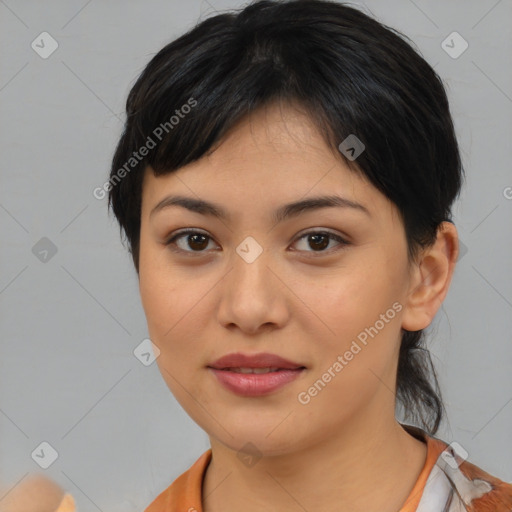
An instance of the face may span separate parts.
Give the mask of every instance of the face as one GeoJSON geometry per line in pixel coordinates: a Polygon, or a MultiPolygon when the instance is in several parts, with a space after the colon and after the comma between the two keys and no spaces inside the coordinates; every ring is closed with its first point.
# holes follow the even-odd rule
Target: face
{"type": "Polygon", "coordinates": [[[262,453],[279,454],[304,448],[326,438],[367,424],[373,429],[394,418],[394,389],[403,309],[410,287],[405,232],[396,207],[380,192],[330,151],[310,120],[296,108],[272,106],[258,111],[238,124],[208,156],[159,178],[147,168],[143,184],[139,271],[140,293],[151,339],[161,352],[156,361],[170,390],[192,419],[214,439],[236,450],[251,441],[262,453]],[[224,386],[209,366],[221,357],[233,353],[253,354],[272,353],[305,368],[295,372],[294,378],[279,388],[250,396],[224,386]],[[210,203],[226,215],[221,218],[204,209],[195,212],[181,205],[161,204],[167,197],[177,195],[210,203]],[[338,205],[282,209],[284,205],[322,196],[342,197],[338,205]]]}

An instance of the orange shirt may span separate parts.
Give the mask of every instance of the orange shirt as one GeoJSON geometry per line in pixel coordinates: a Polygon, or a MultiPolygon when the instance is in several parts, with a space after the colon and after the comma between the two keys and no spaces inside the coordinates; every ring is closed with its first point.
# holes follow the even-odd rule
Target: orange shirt
{"type": "MultiPolygon", "coordinates": [[[[443,512],[467,510],[469,512],[512,512],[512,484],[504,482],[490,475],[462,458],[446,442],[430,436],[417,427],[402,425],[407,431],[427,443],[427,457],[423,468],[415,484],[403,506],[399,512],[443,512]]],[[[202,512],[202,486],[203,478],[212,455],[211,448],[201,455],[191,467],[181,475],[146,508],[144,512],[202,512]]]]}

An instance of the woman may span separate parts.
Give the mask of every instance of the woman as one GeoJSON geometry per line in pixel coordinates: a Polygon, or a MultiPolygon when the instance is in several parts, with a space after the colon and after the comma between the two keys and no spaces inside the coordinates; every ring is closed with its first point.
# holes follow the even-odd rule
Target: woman
{"type": "Polygon", "coordinates": [[[446,95],[439,77],[402,37],[359,11],[345,5],[314,0],[254,3],[237,13],[213,16],[162,49],[149,63],[128,95],[126,127],[114,155],[108,189],[110,203],[128,243],[139,278],[141,298],[162,376],[178,401],[210,438],[211,447],[194,465],[159,495],[145,512],[188,510],[216,512],[271,510],[488,511],[512,511],[512,487],[470,463],[462,446],[435,438],[444,409],[422,336],[447,295],[458,253],[457,231],[450,219],[450,208],[459,193],[463,172],[446,95]],[[397,404],[419,425],[410,427],[394,419],[397,404]]]}
{"type": "Polygon", "coordinates": [[[296,511],[377,510],[381,512],[512,511],[512,486],[470,463],[462,446],[435,438],[445,410],[423,336],[447,294],[458,255],[458,233],[450,218],[452,204],[459,194],[463,172],[446,94],[439,77],[400,35],[350,6],[317,0],[254,2],[238,13],[214,15],[165,47],[149,63],[128,95],[126,127],[114,154],[108,187],[109,201],[127,241],[139,279],[141,297],[158,365],[170,390],[189,415],[209,435],[211,448],[151,503],[145,512],[262,510],[296,511]],[[415,426],[396,421],[395,412],[398,405],[415,426]]]}

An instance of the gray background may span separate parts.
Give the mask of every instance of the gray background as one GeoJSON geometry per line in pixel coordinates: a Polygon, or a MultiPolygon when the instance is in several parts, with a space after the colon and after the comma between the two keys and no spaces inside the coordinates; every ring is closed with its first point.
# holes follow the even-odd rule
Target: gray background
{"type": "MultiPolygon", "coordinates": [[[[0,243],[0,380],[0,496],[30,473],[44,472],[74,494],[81,511],[140,511],[209,447],[207,435],[188,418],[169,392],[155,364],[145,367],[132,353],[147,335],[145,319],[139,298],[136,275],[127,252],[120,243],[117,224],[107,215],[106,200],[96,200],[91,192],[106,181],[113,149],[121,132],[125,99],[131,85],[148,61],[163,45],[217,10],[244,5],[238,1],[72,1],[0,0],[0,132],[1,136],[0,243]],[[30,455],[42,441],[49,442],[60,456],[47,470],[40,469],[30,455]],[[43,60],[30,46],[42,31],[48,31],[60,46],[51,56],[43,60]],[[41,261],[33,247],[46,236],[58,249],[41,261]]],[[[511,151],[512,71],[511,0],[433,2],[395,0],[354,3],[410,37],[447,84],[468,180],[453,212],[464,248],[448,297],[433,324],[430,343],[450,417],[437,437],[459,443],[469,454],[469,460],[506,481],[512,481],[512,270],[512,194],[511,151]],[[459,58],[449,57],[440,44],[455,30],[470,44],[459,58]]]]}

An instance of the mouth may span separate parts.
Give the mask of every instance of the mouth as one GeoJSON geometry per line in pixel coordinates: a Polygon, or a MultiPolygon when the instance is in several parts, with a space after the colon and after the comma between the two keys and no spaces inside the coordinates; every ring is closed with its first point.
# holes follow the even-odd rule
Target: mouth
{"type": "Polygon", "coordinates": [[[240,367],[234,367],[216,368],[208,367],[208,370],[214,374],[216,381],[222,385],[228,391],[242,397],[261,397],[276,392],[300,377],[306,369],[304,366],[296,368],[284,368],[270,367],[262,368],[240,367]]]}
{"type": "Polygon", "coordinates": [[[243,353],[231,353],[225,355],[208,365],[209,367],[220,370],[233,371],[243,373],[256,373],[261,370],[261,373],[285,370],[291,370],[305,368],[302,364],[286,359],[276,354],[268,353],[245,354],[243,353]]]}
{"type": "Polygon", "coordinates": [[[257,367],[233,367],[217,368],[209,367],[211,368],[223,371],[228,371],[236,373],[249,374],[260,374],[273,373],[281,371],[296,371],[301,370],[306,368],[302,366],[295,368],[282,368],[274,367],[276,368],[269,367],[265,368],[257,367]]]}
{"type": "Polygon", "coordinates": [[[302,364],[288,360],[276,354],[266,353],[248,354],[240,353],[231,353],[223,356],[206,367],[216,377],[216,381],[222,385],[231,392],[243,397],[254,397],[266,395],[278,390],[300,377],[307,368],[302,364]]]}

